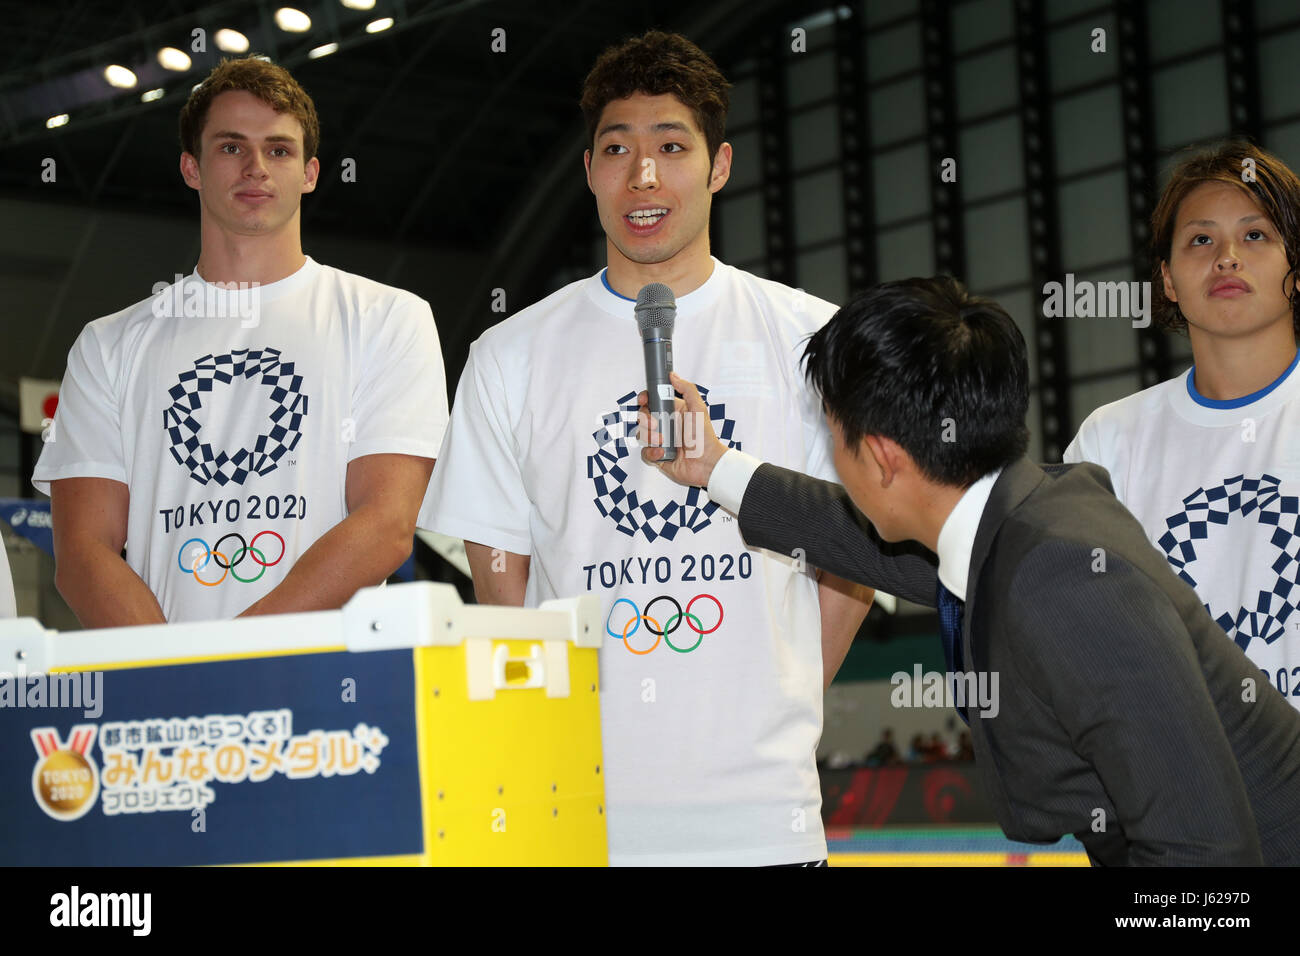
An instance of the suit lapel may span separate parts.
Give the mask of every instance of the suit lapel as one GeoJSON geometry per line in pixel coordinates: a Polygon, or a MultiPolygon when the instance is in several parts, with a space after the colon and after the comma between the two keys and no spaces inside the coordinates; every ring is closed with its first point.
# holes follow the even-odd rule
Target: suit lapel
{"type": "MultiPolygon", "coordinates": [[[[981,574],[998,532],[1005,521],[1046,478],[1044,471],[1025,457],[1004,468],[992,489],[976,532],[967,579],[967,590],[961,638],[966,669],[978,672],[987,667],[989,633],[974,634],[972,627],[976,607],[982,596],[980,592],[981,574]]],[[[1004,829],[1014,825],[1010,803],[983,719],[978,716],[978,708],[968,708],[972,737],[982,763],[980,775],[992,792],[995,810],[1004,829]]]]}
{"type": "Polygon", "coordinates": [[[973,640],[971,625],[974,609],[980,598],[979,589],[981,572],[997,533],[1005,521],[1046,477],[1042,469],[1024,457],[1005,468],[993,486],[976,532],[967,579],[967,590],[962,632],[963,658],[971,669],[977,669],[984,656],[985,645],[982,640],[973,640]]]}

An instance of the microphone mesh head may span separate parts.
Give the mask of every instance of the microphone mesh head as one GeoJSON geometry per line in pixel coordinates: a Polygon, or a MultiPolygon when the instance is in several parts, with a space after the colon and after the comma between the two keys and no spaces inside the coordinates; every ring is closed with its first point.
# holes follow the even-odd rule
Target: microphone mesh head
{"type": "Polygon", "coordinates": [[[635,311],[638,328],[642,333],[652,330],[662,330],[671,334],[675,320],[675,297],[670,287],[663,283],[656,282],[645,285],[638,293],[635,311]]]}

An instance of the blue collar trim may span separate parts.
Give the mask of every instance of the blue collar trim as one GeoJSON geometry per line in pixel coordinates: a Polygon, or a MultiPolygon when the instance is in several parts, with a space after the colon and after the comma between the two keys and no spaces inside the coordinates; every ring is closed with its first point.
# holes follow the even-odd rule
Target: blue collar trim
{"type": "Polygon", "coordinates": [[[1198,392],[1194,384],[1195,365],[1187,372],[1186,383],[1188,394],[1195,403],[1203,407],[1214,409],[1237,409],[1251,404],[1265,397],[1284,382],[1300,363],[1300,349],[1296,356],[1284,372],[1269,385],[1253,393],[1236,399],[1224,400],[1216,400],[1205,397],[1198,392]]]}
{"type": "Polygon", "coordinates": [[[619,293],[609,284],[607,277],[607,268],[601,271],[601,280],[603,285],[609,292],[617,297],[626,301],[635,303],[637,300],[630,298],[619,293]]]}

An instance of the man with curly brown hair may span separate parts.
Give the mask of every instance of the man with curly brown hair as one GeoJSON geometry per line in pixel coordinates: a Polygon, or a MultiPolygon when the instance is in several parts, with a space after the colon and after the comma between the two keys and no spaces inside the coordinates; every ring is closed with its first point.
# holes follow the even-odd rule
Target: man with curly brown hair
{"type": "Polygon", "coordinates": [[[209,619],[341,607],[360,587],[382,583],[409,555],[416,516],[446,424],[446,388],[437,333],[428,303],[408,293],[318,263],[302,253],[300,202],[317,184],[319,125],[312,99],[285,69],[256,56],[222,62],[191,94],[180,116],[180,174],[200,200],[201,253],[192,275],[155,283],[152,297],[87,325],[71,348],[53,429],[33,475],[34,486],[52,496],[57,586],[84,626],[99,627],[209,619]]]}

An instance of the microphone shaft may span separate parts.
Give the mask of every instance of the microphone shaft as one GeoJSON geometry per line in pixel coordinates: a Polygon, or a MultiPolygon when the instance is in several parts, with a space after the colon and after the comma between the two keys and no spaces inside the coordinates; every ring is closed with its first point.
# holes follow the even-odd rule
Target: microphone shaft
{"type": "Polygon", "coordinates": [[[646,370],[649,411],[659,429],[664,461],[674,460],[679,446],[675,414],[674,390],[670,380],[670,374],[673,368],[671,338],[655,336],[642,340],[646,370]]]}

